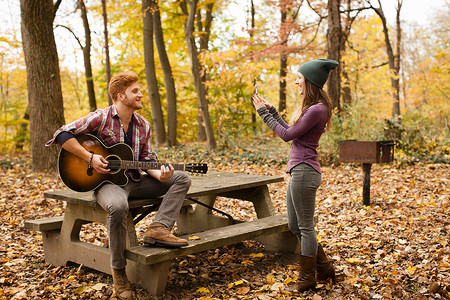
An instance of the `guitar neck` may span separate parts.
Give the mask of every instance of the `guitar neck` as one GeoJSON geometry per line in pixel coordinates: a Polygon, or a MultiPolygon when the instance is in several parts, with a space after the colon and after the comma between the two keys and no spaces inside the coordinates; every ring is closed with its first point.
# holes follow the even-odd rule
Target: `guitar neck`
{"type": "MultiPolygon", "coordinates": [[[[138,169],[145,170],[152,169],[150,170],[160,169],[162,165],[163,166],[168,164],[164,163],[152,162],[138,161],[132,161],[120,160],[116,161],[109,161],[108,167],[115,169],[138,169]]],[[[181,171],[185,171],[186,168],[185,164],[170,164],[173,166],[174,170],[181,171]]]]}

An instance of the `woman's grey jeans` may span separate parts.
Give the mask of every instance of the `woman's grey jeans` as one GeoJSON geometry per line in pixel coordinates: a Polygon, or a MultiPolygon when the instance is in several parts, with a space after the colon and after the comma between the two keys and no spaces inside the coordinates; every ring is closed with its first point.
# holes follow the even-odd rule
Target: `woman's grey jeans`
{"type": "Polygon", "coordinates": [[[286,197],[287,201],[288,225],[291,231],[297,236],[301,243],[301,254],[307,256],[316,256],[318,245],[314,222],[315,204],[316,192],[321,182],[321,174],[308,164],[302,163],[293,168],[291,171],[291,177],[288,184],[286,197]]]}
{"type": "Polygon", "coordinates": [[[177,219],[184,200],[191,183],[190,177],[184,172],[175,171],[172,177],[166,182],[161,182],[148,175],[144,175],[139,183],[130,180],[128,184],[122,187],[112,184],[104,184],[94,192],[94,197],[99,205],[108,213],[106,226],[109,240],[109,248],[111,252],[111,267],[114,269],[123,269],[126,265],[125,252],[126,246],[128,203],[129,199],[156,198],[163,195],[164,196],[154,220],[165,225],[169,228],[172,228],[177,219]]]}

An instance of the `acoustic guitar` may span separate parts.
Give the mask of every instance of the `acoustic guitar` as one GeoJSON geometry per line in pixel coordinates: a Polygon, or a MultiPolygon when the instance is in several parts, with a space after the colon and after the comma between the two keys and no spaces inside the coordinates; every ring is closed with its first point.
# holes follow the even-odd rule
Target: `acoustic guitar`
{"type": "MultiPolygon", "coordinates": [[[[69,188],[78,192],[87,192],[95,189],[105,182],[107,182],[122,186],[128,184],[128,178],[126,175],[126,170],[135,169],[145,170],[152,169],[159,169],[168,163],[149,162],[143,161],[135,161],[131,147],[124,143],[119,143],[109,147],[104,144],[98,137],[89,134],[77,136],[76,138],[85,149],[95,154],[103,156],[108,162],[108,168],[110,172],[106,174],[101,174],[97,172],[85,161],[79,157],[64,149],[61,149],[58,160],[58,166],[59,174],[64,184],[69,188]]],[[[206,174],[208,169],[207,164],[192,163],[188,164],[172,164],[175,170],[183,171],[200,174],[206,174]]]]}

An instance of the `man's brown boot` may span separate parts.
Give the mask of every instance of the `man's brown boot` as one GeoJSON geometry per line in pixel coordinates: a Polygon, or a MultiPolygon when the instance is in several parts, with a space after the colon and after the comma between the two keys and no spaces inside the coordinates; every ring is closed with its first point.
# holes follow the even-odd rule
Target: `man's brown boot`
{"type": "Polygon", "coordinates": [[[134,298],[132,288],[131,290],[131,285],[127,278],[125,268],[121,269],[112,269],[112,276],[113,280],[114,288],[113,287],[114,292],[110,299],[126,300],[134,298]]]}
{"type": "Polygon", "coordinates": [[[149,228],[145,234],[143,239],[143,243],[157,246],[178,247],[188,246],[188,241],[186,240],[175,237],[166,226],[160,223],[155,222],[150,225],[149,228]]]}
{"type": "Polygon", "coordinates": [[[318,246],[317,257],[317,263],[316,267],[317,275],[317,281],[322,282],[328,280],[330,277],[334,283],[336,280],[335,270],[332,261],[327,257],[321,244],[319,242],[318,246]]]}
{"type": "Polygon", "coordinates": [[[298,292],[306,291],[315,288],[317,283],[316,278],[316,264],[317,256],[308,256],[300,255],[299,267],[299,275],[298,279],[296,283],[298,292]]]}

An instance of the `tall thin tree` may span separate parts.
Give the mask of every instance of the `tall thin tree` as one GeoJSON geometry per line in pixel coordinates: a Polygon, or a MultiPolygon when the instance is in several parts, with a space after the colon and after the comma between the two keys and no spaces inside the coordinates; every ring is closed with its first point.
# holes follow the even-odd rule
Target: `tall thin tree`
{"type": "Polygon", "coordinates": [[[90,111],[96,111],[97,107],[95,96],[94,82],[92,69],[91,58],[91,33],[88,19],[86,6],[83,0],[78,0],[78,7],[81,12],[81,17],[83,22],[83,26],[85,35],[85,44],[83,47],[79,41],[80,45],[83,51],[83,54],[85,70],[85,75],[88,94],[89,103],[90,111]]]}
{"type": "Polygon", "coordinates": [[[302,5],[303,1],[297,3],[293,0],[285,0],[277,2],[280,7],[281,15],[281,19],[279,35],[280,51],[280,60],[279,83],[279,102],[278,109],[282,117],[286,117],[287,101],[287,81],[288,59],[289,55],[292,50],[289,50],[289,39],[291,35],[294,23],[298,15],[300,9],[302,5]]]}
{"type": "MultiPolygon", "coordinates": [[[[203,19],[202,9],[198,8],[196,14],[196,22],[197,32],[201,33],[199,37],[199,46],[198,52],[201,53],[208,50],[212,21],[213,20],[212,13],[215,1],[206,2],[204,12],[205,10],[205,16],[203,19]]],[[[206,140],[207,136],[206,129],[204,124],[201,101],[199,101],[198,126],[198,140],[206,140]]],[[[206,83],[208,76],[208,70],[201,65],[200,64],[201,72],[201,81],[205,88],[205,97],[208,98],[208,88],[206,83]]]]}
{"type": "Polygon", "coordinates": [[[208,101],[206,95],[206,88],[202,80],[201,69],[199,58],[199,53],[195,42],[194,33],[194,23],[197,11],[197,0],[183,0],[180,4],[184,15],[188,16],[185,26],[185,36],[188,48],[189,55],[191,59],[191,69],[199,101],[207,138],[208,147],[213,149],[217,147],[217,145],[213,130],[211,119],[209,112],[208,101]],[[188,13],[187,2],[189,2],[189,11],[188,13]]]}
{"type": "Polygon", "coordinates": [[[378,0],[378,8],[371,5],[370,1],[367,2],[380,18],[382,22],[383,30],[385,41],[389,65],[391,84],[393,96],[392,116],[395,118],[400,115],[400,65],[401,59],[400,55],[401,43],[402,32],[401,31],[400,14],[402,6],[403,0],[396,0],[396,53],[394,53],[392,44],[391,43],[389,35],[389,29],[387,24],[387,20],[382,7],[381,0],[378,0]]]}
{"type": "MultiPolygon", "coordinates": [[[[342,34],[340,12],[340,0],[328,0],[328,25],[327,38],[328,58],[340,62],[341,60],[341,44],[342,34]]],[[[340,94],[341,87],[340,72],[340,66],[338,66],[336,70],[330,73],[328,83],[328,93],[333,102],[333,107],[337,109],[339,113],[341,111],[340,94]]]]}
{"type": "Polygon", "coordinates": [[[161,19],[160,8],[158,4],[158,0],[152,0],[153,10],[153,23],[155,38],[156,43],[160,61],[164,76],[166,88],[167,96],[167,139],[169,146],[173,146],[177,144],[177,105],[175,85],[172,70],[166,50],[163,33],[161,19]]]}
{"type": "MultiPolygon", "coordinates": [[[[345,55],[346,49],[346,44],[351,31],[351,27],[356,17],[362,10],[356,10],[356,13],[352,15],[352,0],[346,0],[346,7],[344,17],[343,27],[341,28],[342,38],[340,39],[341,45],[340,44],[341,57],[345,55]]],[[[341,60],[340,65],[341,77],[342,103],[342,110],[346,105],[350,105],[352,101],[351,90],[349,82],[349,75],[345,65],[341,60]]]]}
{"type": "MultiPolygon", "coordinates": [[[[111,77],[111,67],[109,51],[109,45],[108,28],[107,23],[108,25],[107,13],[106,0],[101,0],[102,4],[102,11],[104,26],[104,37],[105,59],[105,64],[106,82],[107,90],[108,90],[111,77]]],[[[107,93],[108,105],[112,105],[112,100],[109,94],[110,93],[107,93]]]]}
{"type": "Polygon", "coordinates": [[[283,118],[286,116],[286,110],[287,106],[286,99],[286,82],[288,62],[288,55],[286,50],[288,43],[287,30],[287,26],[286,22],[287,20],[288,10],[287,3],[283,1],[280,2],[281,18],[280,34],[281,44],[280,62],[279,85],[279,101],[278,110],[283,118]]]}
{"type": "Polygon", "coordinates": [[[90,111],[95,111],[97,108],[95,93],[94,82],[91,59],[91,33],[88,19],[87,14],[87,10],[85,5],[84,0],[77,0],[77,5],[76,9],[79,9],[81,13],[81,17],[83,25],[85,37],[85,44],[83,45],[80,39],[77,35],[72,28],[64,25],[58,25],[55,27],[62,27],[68,30],[74,37],[82,50],[83,55],[83,59],[85,70],[85,78],[87,90],[88,94],[89,106],[90,111]]]}
{"type": "MultiPolygon", "coordinates": [[[[250,0],[250,6],[251,4],[250,10],[251,16],[251,20],[250,39],[253,47],[253,41],[256,27],[255,22],[255,16],[256,12],[255,9],[254,0],[250,0]]],[[[253,132],[256,134],[256,115],[255,110],[252,109],[251,112],[251,120],[253,132]]],[[[255,77],[254,82],[255,87],[257,84],[257,80],[255,77]]],[[[252,55],[251,54],[253,60],[253,53],[252,55]]]]}
{"type": "Polygon", "coordinates": [[[153,23],[153,11],[152,0],[142,0],[143,26],[144,54],[145,70],[150,99],[152,120],[153,122],[156,144],[158,146],[166,144],[167,141],[163,115],[156,74],[154,53],[153,30],[154,32],[153,23]]]}
{"type": "MultiPolygon", "coordinates": [[[[349,37],[351,33],[352,26],[358,15],[362,12],[370,8],[366,7],[362,5],[361,0],[356,1],[352,0],[340,0],[340,13],[339,17],[341,21],[340,22],[340,36],[339,40],[340,44],[339,49],[341,59],[345,54],[347,45],[349,37]]],[[[341,93],[340,105],[340,109],[343,110],[346,105],[350,105],[352,101],[351,89],[349,83],[349,74],[346,68],[345,62],[341,60],[338,71],[342,74],[339,78],[341,93]]],[[[337,12],[333,9],[334,13],[337,12]]]]}

